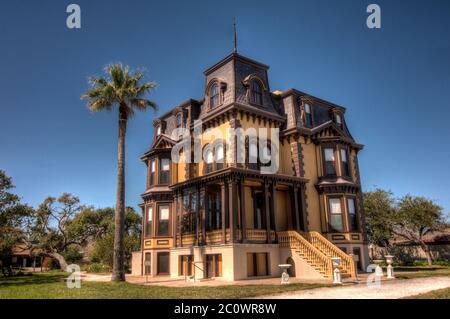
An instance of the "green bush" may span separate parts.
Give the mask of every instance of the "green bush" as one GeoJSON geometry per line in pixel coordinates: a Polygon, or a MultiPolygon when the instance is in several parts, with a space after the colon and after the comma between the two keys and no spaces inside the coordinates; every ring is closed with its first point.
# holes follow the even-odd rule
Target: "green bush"
{"type": "Polygon", "coordinates": [[[97,273],[110,272],[112,271],[111,266],[100,263],[92,263],[82,267],[82,270],[87,272],[90,273],[97,273]]]}
{"type": "Polygon", "coordinates": [[[428,266],[428,264],[426,260],[416,260],[413,262],[413,266],[419,266],[423,267],[428,266]]]}
{"type": "Polygon", "coordinates": [[[450,266],[450,260],[446,259],[439,258],[441,259],[437,259],[433,261],[433,265],[444,266],[450,266]]]}

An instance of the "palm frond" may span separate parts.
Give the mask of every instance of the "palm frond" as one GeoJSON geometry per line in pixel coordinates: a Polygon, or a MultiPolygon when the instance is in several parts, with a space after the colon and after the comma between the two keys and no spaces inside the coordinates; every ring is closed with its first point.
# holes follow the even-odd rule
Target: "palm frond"
{"type": "Polygon", "coordinates": [[[130,71],[130,68],[120,63],[114,63],[105,67],[106,77],[93,76],[88,79],[91,89],[84,93],[80,98],[88,100],[88,106],[91,111],[111,110],[114,105],[121,105],[126,107],[126,111],[129,117],[133,116],[135,109],[144,111],[150,108],[156,110],[158,106],[154,102],[145,98],[146,93],[147,94],[156,87],[156,82],[143,82],[145,76],[145,72],[141,70],[135,71],[130,71]]]}

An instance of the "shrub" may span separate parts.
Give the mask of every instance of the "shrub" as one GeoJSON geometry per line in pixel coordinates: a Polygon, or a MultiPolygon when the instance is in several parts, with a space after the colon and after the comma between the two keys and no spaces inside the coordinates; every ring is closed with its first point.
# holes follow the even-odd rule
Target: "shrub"
{"type": "Polygon", "coordinates": [[[437,260],[433,261],[433,265],[444,266],[450,266],[450,260],[439,258],[441,259],[435,259],[437,260]]]}

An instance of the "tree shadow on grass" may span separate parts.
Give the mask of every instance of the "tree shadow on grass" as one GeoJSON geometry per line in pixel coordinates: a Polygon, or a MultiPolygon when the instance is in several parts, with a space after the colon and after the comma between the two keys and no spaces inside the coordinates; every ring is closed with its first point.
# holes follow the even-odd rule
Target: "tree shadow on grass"
{"type": "Polygon", "coordinates": [[[0,277],[0,288],[5,287],[12,286],[35,285],[62,282],[68,275],[64,273],[56,273],[48,272],[50,273],[45,273],[21,275],[9,277],[0,277]]]}

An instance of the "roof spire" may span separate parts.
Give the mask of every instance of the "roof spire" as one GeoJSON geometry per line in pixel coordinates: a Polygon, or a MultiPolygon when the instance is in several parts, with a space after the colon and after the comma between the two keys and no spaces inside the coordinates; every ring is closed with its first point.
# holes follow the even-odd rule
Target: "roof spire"
{"type": "Polygon", "coordinates": [[[237,38],[236,23],[236,17],[234,17],[234,21],[233,25],[234,29],[234,44],[233,53],[237,53],[237,38]]]}

